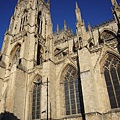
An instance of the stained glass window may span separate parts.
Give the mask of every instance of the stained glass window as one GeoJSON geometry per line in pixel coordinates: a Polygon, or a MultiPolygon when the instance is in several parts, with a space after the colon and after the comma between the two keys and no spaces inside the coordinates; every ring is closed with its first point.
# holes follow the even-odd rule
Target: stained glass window
{"type": "Polygon", "coordinates": [[[78,81],[78,77],[77,70],[71,66],[69,66],[66,71],[64,75],[64,83],[65,99],[66,115],[78,114],[81,113],[80,103],[79,90],[78,81]]]}
{"type": "Polygon", "coordinates": [[[40,82],[40,80],[38,80],[35,84],[33,88],[33,93],[32,98],[33,96],[32,101],[32,120],[35,120],[40,119],[40,109],[41,103],[40,99],[41,93],[41,84],[36,84],[40,82]]]}
{"type": "Polygon", "coordinates": [[[107,30],[103,30],[105,31],[101,34],[101,39],[107,42],[108,41],[112,40],[116,40],[116,35],[112,32],[107,30]]]}
{"type": "Polygon", "coordinates": [[[104,74],[106,82],[108,93],[110,102],[111,108],[116,108],[120,107],[120,62],[118,58],[116,56],[112,55],[108,55],[104,64],[104,74]]]}

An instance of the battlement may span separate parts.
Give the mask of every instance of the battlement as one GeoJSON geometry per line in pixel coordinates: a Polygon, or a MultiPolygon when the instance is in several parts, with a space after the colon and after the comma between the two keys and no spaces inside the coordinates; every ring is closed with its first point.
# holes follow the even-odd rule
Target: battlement
{"type": "Polygon", "coordinates": [[[115,19],[113,18],[111,19],[106,21],[94,26],[92,26],[93,31],[94,30],[104,26],[111,23],[115,21],[115,19]]]}

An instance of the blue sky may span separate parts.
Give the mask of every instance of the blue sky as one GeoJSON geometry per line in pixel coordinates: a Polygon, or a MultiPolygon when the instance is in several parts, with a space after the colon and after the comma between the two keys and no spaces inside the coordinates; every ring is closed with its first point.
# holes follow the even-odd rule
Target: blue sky
{"type": "MultiPolygon", "coordinates": [[[[90,23],[92,27],[93,26],[100,23],[113,18],[113,16],[111,10],[112,5],[111,4],[111,0],[50,0],[51,2],[51,13],[53,25],[53,31],[56,31],[56,27],[58,23],[60,29],[64,28],[63,27],[64,19],[66,20],[67,24],[68,25],[69,25],[71,29],[75,32],[75,25],[76,21],[75,12],[75,3],[78,2],[78,6],[79,6],[82,13],[82,17],[85,22],[86,26],[87,26],[88,23],[90,23]]],[[[10,19],[14,11],[14,8],[17,2],[17,0],[0,0],[0,49],[1,49],[3,38],[4,40],[4,34],[5,32],[8,28],[10,21],[10,19]]],[[[120,0],[117,0],[118,3],[120,3],[120,0]]]]}

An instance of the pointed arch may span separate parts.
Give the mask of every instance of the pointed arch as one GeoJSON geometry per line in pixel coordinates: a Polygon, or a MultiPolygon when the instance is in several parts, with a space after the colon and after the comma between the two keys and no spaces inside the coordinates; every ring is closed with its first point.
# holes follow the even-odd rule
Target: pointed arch
{"type": "Polygon", "coordinates": [[[25,27],[27,20],[28,22],[28,18],[27,14],[28,16],[27,12],[28,13],[27,9],[24,9],[21,15],[21,19],[20,28],[19,32],[20,30],[20,32],[24,30],[24,25],[25,27]]]}
{"type": "Polygon", "coordinates": [[[112,109],[115,108],[119,108],[120,106],[120,57],[115,54],[108,52],[107,52],[103,58],[101,62],[102,70],[102,71],[104,75],[105,80],[108,93],[110,104],[112,109]]]}
{"type": "Polygon", "coordinates": [[[77,68],[73,62],[74,61],[70,61],[70,62],[64,64],[62,68],[62,69],[59,74],[60,80],[60,84],[64,82],[64,81],[63,77],[65,76],[63,76],[65,72],[66,72],[67,68],[71,66],[72,67],[76,69],[77,72],[77,68]]]}
{"type": "Polygon", "coordinates": [[[34,82],[35,82],[39,79],[40,79],[42,83],[42,76],[40,74],[36,73],[32,76],[31,75],[30,82],[28,85],[29,90],[27,91],[31,92],[33,90],[34,82]]]}
{"type": "Polygon", "coordinates": [[[37,74],[38,75],[35,75],[32,81],[32,85],[30,89],[32,90],[30,90],[31,92],[31,109],[32,117],[31,115],[32,119],[32,120],[36,119],[40,119],[41,117],[41,89],[42,77],[41,76],[37,74]]]}
{"type": "Polygon", "coordinates": [[[113,40],[115,40],[117,35],[118,34],[114,33],[116,32],[110,29],[103,29],[100,34],[101,39],[105,42],[113,40]]]}
{"type": "Polygon", "coordinates": [[[17,43],[13,48],[10,53],[10,61],[9,65],[11,68],[13,64],[20,64],[20,58],[21,44],[19,43],[17,43]]]}
{"type": "Polygon", "coordinates": [[[119,54],[116,53],[112,51],[106,51],[103,55],[103,56],[100,61],[99,64],[100,62],[100,69],[102,74],[104,70],[103,68],[104,64],[104,63],[106,59],[109,55],[112,55],[119,59],[120,59],[120,58],[119,54]]]}
{"type": "Polygon", "coordinates": [[[94,44],[95,43],[91,42],[89,44],[89,48],[93,48],[94,44]]]}
{"type": "Polygon", "coordinates": [[[63,78],[65,74],[68,70],[69,68],[73,69],[77,71],[77,68],[73,65],[69,63],[68,64],[67,63],[61,73],[61,78],[63,83],[64,80],[62,78],[63,78]]]}
{"type": "Polygon", "coordinates": [[[10,55],[12,55],[16,49],[17,47],[21,47],[21,43],[17,42],[19,43],[16,43],[10,52],[10,55]]]}
{"type": "Polygon", "coordinates": [[[109,31],[115,35],[117,35],[117,34],[113,29],[107,28],[103,28],[100,32],[101,35],[104,31],[109,31]]]}
{"type": "Polygon", "coordinates": [[[80,102],[79,90],[78,77],[78,73],[76,68],[69,64],[63,69],[61,76],[62,81],[64,89],[64,93],[65,109],[65,110],[66,113],[64,114],[68,115],[77,114],[81,113],[80,102]]]}

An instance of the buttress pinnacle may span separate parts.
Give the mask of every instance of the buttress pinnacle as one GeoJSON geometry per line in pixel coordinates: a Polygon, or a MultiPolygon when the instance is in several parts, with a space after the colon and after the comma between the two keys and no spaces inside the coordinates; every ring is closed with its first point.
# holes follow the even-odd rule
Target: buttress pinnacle
{"type": "Polygon", "coordinates": [[[80,21],[78,22],[82,22],[82,19],[80,10],[76,1],[76,11],[75,9],[76,14],[76,18],[77,22],[80,21]]]}
{"type": "Polygon", "coordinates": [[[118,5],[117,1],[115,0],[111,0],[112,5],[114,6],[118,5]]]}

